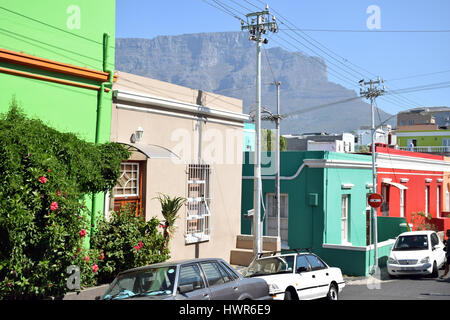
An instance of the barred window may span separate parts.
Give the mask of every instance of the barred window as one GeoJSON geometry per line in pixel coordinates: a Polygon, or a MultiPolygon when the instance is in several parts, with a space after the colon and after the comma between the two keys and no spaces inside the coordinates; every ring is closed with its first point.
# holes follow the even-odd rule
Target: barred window
{"type": "Polygon", "coordinates": [[[190,164],[187,169],[188,180],[187,187],[188,185],[187,196],[188,200],[187,204],[186,221],[186,243],[192,243],[210,240],[210,223],[211,213],[210,209],[211,205],[211,191],[210,184],[211,170],[210,165],[204,164],[190,164]]]}

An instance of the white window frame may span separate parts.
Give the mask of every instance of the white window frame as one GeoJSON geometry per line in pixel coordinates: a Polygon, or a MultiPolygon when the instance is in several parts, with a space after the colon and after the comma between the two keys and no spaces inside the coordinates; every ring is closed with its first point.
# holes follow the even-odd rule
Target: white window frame
{"type": "Polygon", "coordinates": [[[349,244],[349,230],[350,232],[349,223],[349,216],[350,210],[349,206],[350,202],[350,194],[342,194],[341,201],[341,244],[349,244]]]}
{"type": "Polygon", "coordinates": [[[429,186],[425,186],[425,213],[428,217],[429,211],[429,191],[430,187],[429,186]]]}
{"type": "Polygon", "coordinates": [[[400,217],[405,217],[405,191],[404,189],[400,189],[400,217]]]}
{"type": "Polygon", "coordinates": [[[185,243],[188,244],[209,241],[211,233],[211,213],[212,191],[211,185],[212,167],[208,164],[189,164],[186,171],[187,177],[187,200],[185,222],[186,222],[185,235],[185,243]]]}
{"type": "Polygon", "coordinates": [[[115,187],[113,189],[113,197],[116,198],[140,197],[139,190],[139,183],[140,163],[138,162],[122,162],[121,165],[121,170],[122,172],[115,187]],[[119,182],[126,173],[124,169],[123,168],[128,165],[130,165],[135,168],[132,172],[136,173],[136,179],[128,179],[128,181],[123,186],[119,186],[119,182]],[[135,180],[136,182],[136,193],[130,194],[116,194],[116,190],[118,189],[122,189],[122,193],[125,189],[127,189],[126,185],[132,181],[135,180]]]}
{"type": "Polygon", "coordinates": [[[449,191],[450,186],[448,185],[447,184],[446,193],[446,211],[450,211],[450,189],[449,191]]]}
{"type": "Polygon", "coordinates": [[[436,217],[439,218],[440,218],[440,206],[441,194],[440,196],[441,192],[441,186],[439,185],[437,185],[437,194],[436,198],[437,202],[437,213],[436,217]]]}

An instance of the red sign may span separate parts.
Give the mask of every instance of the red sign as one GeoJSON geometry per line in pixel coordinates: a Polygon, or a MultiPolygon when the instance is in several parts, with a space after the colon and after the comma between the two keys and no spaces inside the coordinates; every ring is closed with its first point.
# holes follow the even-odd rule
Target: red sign
{"type": "Polygon", "coordinates": [[[368,200],[369,205],[374,208],[377,208],[381,206],[383,202],[383,198],[380,194],[374,193],[373,193],[369,195],[368,200]]]}

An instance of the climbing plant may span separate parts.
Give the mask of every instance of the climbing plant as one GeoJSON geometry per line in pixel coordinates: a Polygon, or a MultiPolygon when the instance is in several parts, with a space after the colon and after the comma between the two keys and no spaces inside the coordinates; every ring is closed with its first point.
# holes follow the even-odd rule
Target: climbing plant
{"type": "Polygon", "coordinates": [[[62,133],[46,125],[40,120],[27,117],[13,98],[8,112],[0,116],[0,299],[41,299],[51,297],[60,297],[69,290],[67,268],[71,266],[79,267],[82,286],[88,286],[96,283],[96,276],[101,266],[100,252],[86,248],[84,241],[90,234],[90,212],[84,202],[87,194],[109,191],[115,184],[120,172],[120,163],[130,155],[120,144],[108,143],[97,145],[82,140],[72,133],[62,133]]]}

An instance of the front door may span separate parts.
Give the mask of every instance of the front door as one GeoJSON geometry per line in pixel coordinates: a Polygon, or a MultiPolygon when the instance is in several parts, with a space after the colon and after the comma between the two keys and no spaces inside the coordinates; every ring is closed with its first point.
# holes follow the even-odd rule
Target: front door
{"type": "Polygon", "coordinates": [[[116,185],[113,190],[114,205],[113,210],[117,212],[123,207],[127,205],[132,207],[130,208],[135,211],[137,215],[141,214],[143,209],[143,185],[145,161],[128,161],[121,163],[120,176],[116,185]]]}
{"type": "Polygon", "coordinates": [[[387,184],[382,183],[382,192],[381,194],[383,198],[383,202],[381,207],[382,215],[383,216],[389,216],[389,208],[390,190],[390,186],[387,184]]]}
{"type": "MultiPolygon", "coordinates": [[[[278,236],[278,221],[276,203],[275,198],[275,194],[269,192],[266,196],[267,213],[266,234],[269,236],[278,236]]],[[[288,241],[288,194],[280,194],[280,233],[282,246],[286,248],[288,241]]]]}

